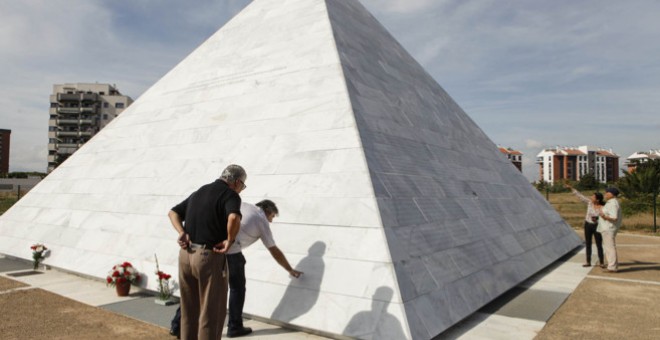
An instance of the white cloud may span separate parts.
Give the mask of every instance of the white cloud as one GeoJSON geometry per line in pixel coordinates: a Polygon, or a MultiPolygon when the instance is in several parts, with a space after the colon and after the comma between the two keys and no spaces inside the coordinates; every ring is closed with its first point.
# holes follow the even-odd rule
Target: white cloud
{"type": "Polygon", "coordinates": [[[544,144],[542,142],[531,139],[527,139],[526,138],[525,143],[526,148],[542,148],[544,144]]]}
{"type": "Polygon", "coordinates": [[[405,14],[419,12],[427,9],[437,4],[442,1],[434,0],[364,0],[363,2],[367,5],[375,6],[377,5],[385,11],[391,13],[403,13],[405,14]]]}

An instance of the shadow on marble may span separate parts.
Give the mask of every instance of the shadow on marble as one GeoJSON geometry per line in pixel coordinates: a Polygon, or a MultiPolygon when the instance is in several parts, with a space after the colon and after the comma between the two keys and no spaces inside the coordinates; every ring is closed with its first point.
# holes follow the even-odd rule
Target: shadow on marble
{"type": "Polygon", "coordinates": [[[308,255],[301,260],[294,268],[304,273],[295,286],[291,281],[279,303],[272,313],[271,318],[279,321],[288,322],[292,321],[310,311],[317,303],[320,293],[320,289],[325,270],[325,264],[323,260],[323,256],[326,250],[326,243],[317,240],[308,250],[308,255]]]}
{"type": "Polygon", "coordinates": [[[379,339],[387,337],[393,339],[405,339],[406,337],[400,322],[397,317],[387,312],[387,310],[394,293],[390,287],[382,286],[376,289],[372,298],[372,303],[371,310],[359,312],[353,316],[344,330],[342,334],[362,338],[366,338],[379,339]]]}

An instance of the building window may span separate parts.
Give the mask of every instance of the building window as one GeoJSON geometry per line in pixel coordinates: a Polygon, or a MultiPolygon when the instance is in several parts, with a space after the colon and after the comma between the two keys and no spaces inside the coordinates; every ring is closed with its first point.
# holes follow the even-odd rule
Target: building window
{"type": "Polygon", "coordinates": [[[51,108],[56,108],[58,107],[58,103],[54,102],[55,103],[51,102],[50,105],[51,108]]]}
{"type": "Polygon", "coordinates": [[[108,115],[107,114],[103,114],[103,118],[104,120],[108,120],[108,115]]]}
{"type": "Polygon", "coordinates": [[[108,102],[104,102],[103,105],[104,108],[108,108],[109,107],[109,103],[108,102]]]}
{"type": "Polygon", "coordinates": [[[115,103],[115,108],[124,108],[124,103],[123,103],[117,102],[119,103],[115,103]]]}

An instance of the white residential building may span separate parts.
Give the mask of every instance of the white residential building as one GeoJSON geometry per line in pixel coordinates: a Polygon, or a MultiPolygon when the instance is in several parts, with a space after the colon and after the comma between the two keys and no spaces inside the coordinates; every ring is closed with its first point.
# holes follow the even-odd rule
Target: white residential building
{"type": "Polygon", "coordinates": [[[637,166],[650,160],[660,159],[660,149],[655,150],[651,150],[647,152],[642,151],[636,152],[627,158],[624,164],[628,167],[628,172],[634,172],[637,166]]]}
{"type": "Polygon", "coordinates": [[[52,171],[91,138],[101,129],[117,116],[134,101],[129,97],[122,95],[114,85],[93,83],[75,83],[71,84],[54,84],[53,93],[50,97],[50,114],[48,138],[48,172],[52,171]]]}

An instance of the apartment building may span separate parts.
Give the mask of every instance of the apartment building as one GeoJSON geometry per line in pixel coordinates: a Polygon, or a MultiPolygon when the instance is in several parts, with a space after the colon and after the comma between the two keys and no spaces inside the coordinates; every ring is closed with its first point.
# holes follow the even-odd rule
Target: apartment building
{"type": "Polygon", "coordinates": [[[50,107],[48,155],[48,172],[52,171],[99,131],[109,123],[133,102],[131,98],[121,94],[115,85],[92,83],[74,83],[70,84],[55,84],[50,99],[50,107]]]}
{"type": "Polygon", "coordinates": [[[660,149],[656,150],[651,150],[647,152],[642,151],[636,152],[627,158],[624,164],[627,168],[627,171],[630,173],[634,172],[637,166],[646,162],[650,160],[656,160],[660,159],[660,149]]]}
{"type": "Polygon", "coordinates": [[[498,147],[498,148],[502,154],[504,154],[512,163],[518,170],[522,172],[522,153],[509,147],[510,148],[506,148],[499,146],[498,147]]]}
{"type": "Polygon", "coordinates": [[[0,129],[0,174],[7,174],[9,171],[10,141],[11,130],[5,129],[0,129]]]}
{"type": "Polygon", "coordinates": [[[618,162],[619,158],[611,149],[606,149],[590,146],[568,147],[558,147],[545,149],[537,155],[537,164],[539,164],[540,176],[540,180],[547,182],[554,182],[566,179],[574,181],[578,181],[583,176],[590,173],[594,174],[598,182],[603,183],[613,182],[619,179],[619,166],[618,162]]]}

